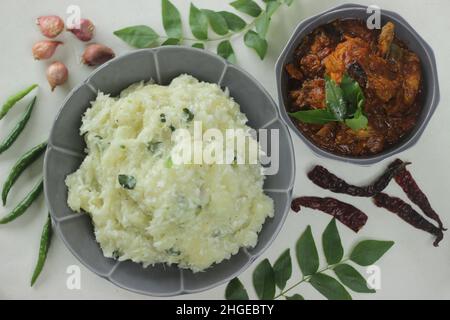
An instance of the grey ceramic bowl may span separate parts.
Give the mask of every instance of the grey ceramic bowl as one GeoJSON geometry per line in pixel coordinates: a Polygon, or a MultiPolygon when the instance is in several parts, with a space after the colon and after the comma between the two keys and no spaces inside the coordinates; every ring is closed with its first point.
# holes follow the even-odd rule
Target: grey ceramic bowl
{"type": "Polygon", "coordinates": [[[72,91],[65,100],[52,128],[44,165],[44,186],[47,201],[57,232],[71,252],[89,269],[104,278],[121,287],[138,293],[159,296],[169,296],[203,291],[228,281],[242,272],[271,244],[281,228],[289,210],[295,174],[293,147],[289,131],[279,116],[276,105],[264,88],[252,77],[241,69],[228,63],[223,59],[206,51],[187,47],[168,46],[154,49],[139,50],[112,60],[99,68],[84,82],[72,91]],[[85,142],[79,133],[82,115],[95,99],[98,90],[115,95],[133,83],[140,81],[153,79],[160,84],[167,85],[174,78],[183,73],[191,74],[200,80],[218,84],[229,89],[231,95],[240,105],[242,110],[248,117],[250,126],[256,128],[279,129],[280,145],[280,161],[282,165],[278,174],[267,177],[264,187],[265,192],[275,201],[275,217],[267,220],[260,233],[257,247],[250,249],[242,249],[230,259],[214,266],[204,272],[198,273],[180,269],[175,266],[157,265],[153,267],[144,268],[139,264],[128,261],[120,262],[105,258],[95,238],[90,218],[86,213],[76,214],[67,206],[67,189],[64,182],[67,175],[77,170],[84,157],[85,142]]]}
{"type": "Polygon", "coordinates": [[[403,151],[413,146],[419,139],[425,129],[439,102],[440,96],[436,63],[434,54],[432,49],[406,21],[396,13],[382,9],[382,25],[389,21],[395,22],[396,28],[396,36],[407,44],[410,49],[417,53],[421,60],[422,64],[423,80],[424,100],[423,109],[416,126],[411,133],[395,146],[376,155],[364,157],[351,157],[338,155],[324,150],[320,148],[310,141],[296,126],[287,113],[286,107],[289,103],[287,86],[288,78],[284,68],[286,64],[292,61],[294,52],[305,36],[320,26],[338,19],[356,18],[365,20],[369,16],[366,11],[367,7],[354,4],[345,4],[329,10],[325,12],[312,17],[301,22],[296,28],[287,45],[282,52],[276,64],[276,75],[280,112],[283,119],[294,132],[318,155],[326,158],[348,162],[363,165],[368,165],[373,164],[403,151]]]}

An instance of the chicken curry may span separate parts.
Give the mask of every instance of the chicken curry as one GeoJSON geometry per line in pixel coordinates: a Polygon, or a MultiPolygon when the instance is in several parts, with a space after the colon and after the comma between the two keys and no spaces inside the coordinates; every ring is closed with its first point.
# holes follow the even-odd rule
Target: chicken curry
{"type": "Polygon", "coordinates": [[[418,56],[395,36],[395,25],[391,22],[386,23],[381,30],[369,30],[362,20],[338,20],[318,28],[304,39],[294,53],[293,62],[286,65],[286,71],[289,77],[289,96],[291,102],[287,108],[291,115],[303,111],[324,110],[328,108],[328,81],[339,89],[344,80],[351,79],[361,92],[361,115],[365,120],[365,125],[356,129],[343,121],[302,121],[295,117],[291,117],[296,125],[306,137],[321,148],[336,154],[357,157],[362,157],[377,154],[395,145],[411,132],[416,124],[422,108],[421,101],[421,63],[418,56]]]}

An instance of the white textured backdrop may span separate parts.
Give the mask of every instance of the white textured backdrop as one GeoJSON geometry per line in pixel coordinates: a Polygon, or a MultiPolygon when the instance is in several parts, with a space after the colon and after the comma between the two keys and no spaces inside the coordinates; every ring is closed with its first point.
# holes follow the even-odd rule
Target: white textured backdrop
{"type": "MultiPolygon", "coordinates": [[[[97,26],[96,41],[111,46],[119,55],[131,49],[111,33],[115,30],[129,25],[148,24],[163,34],[159,0],[86,0],[82,1],[68,0],[1,0],[0,5],[0,41],[2,49],[0,55],[0,101],[34,81],[40,84],[38,103],[24,132],[11,149],[0,156],[0,184],[19,155],[47,137],[55,115],[70,88],[85,79],[92,70],[78,63],[84,45],[76,41],[58,49],[56,58],[66,61],[70,71],[70,82],[65,86],[50,94],[45,77],[46,62],[35,62],[31,55],[31,46],[42,37],[33,22],[38,15],[53,14],[64,16],[68,4],[80,5],[83,16],[92,19],[97,26]]],[[[382,273],[382,289],[374,295],[352,294],[356,299],[450,299],[450,232],[446,236],[439,249],[434,248],[430,236],[409,226],[393,215],[375,207],[369,199],[353,199],[343,196],[339,198],[355,204],[369,215],[368,223],[358,236],[339,224],[345,248],[350,247],[357,238],[393,240],[397,243],[379,263],[382,273]]],[[[81,290],[70,291],[66,287],[66,266],[79,263],[55,236],[44,271],[34,288],[29,288],[29,281],[37,255],[40,233],[47,212],[42,196],[23,217],[7,226],[0,226],[0,298],[7,299],[19,298],[30,299],[150,299],[118,288],[81,267],[81,290]]],[[[376,0],[377,6],[397,12],[410,22],[434,49],[437,58],[441,90],[441,103],[422,138],[416,146],[402,154],[401,158],[413,161],[412,171],[446,225],[450,226],[449,208],[450,172],[448,165],[450,154],[450,101],[448,93],[450,86],[450,43],[448,39],[450,2],[446,0],[376,0]]],[[[233,43],[239,64],[257,78],[277,101],[275,83],[274,64],[294,28],[301,20],[346,1],[318,0],[294,0],[292,7],[280,9],[274,17],[268,36],[270,44],[267,57],[263,62],[237,38],[233,43]]],[[[382,170],[387,162],[367,168],[316,158],[296,136],[292,134],[295,146],[297,173],[294,195],[324,195],[328,194],[314,186],[306,179],[305,172],[312,164],[323,164],[338,174],[356,183],[367,181],[382,170]]],[[[274,261],[285,248],[292,247],[307,225],[311,225],[319,246],[321,233],[331,218],[327,215],[305,210],[300,214],[290,214],[281,233],[263,257],[274,261]]],[[[38,177],[40,162],[24,174],[11,193],[8,207],[0,209],[0,215],[6,214],[24,195],[30,186],[29,179],[38,177]]],[[[225,285],[206,292],[182,297],[190,299],[223,299],[225,285]]],[[[204,8],[233,10],[225,0],[193,0],[198,7],[204,8]]],[[[4,137],[19,117],[22,108],[16,108],[0,125],[0,137],[4,137]]],[[[190,0],[173,0],[182,13],[187,32],[187,17],[190,0]]],[[[322,297],[306,284],[297,291],[309,299],[322,297]]],[[[246,287],[251,288],[251,268],[241,276],[246,287]]],[[[400,196],[399,188],[392,184],[387,191],[400,196]]],[[[353,1],[368,5],[373,1],[353,1]]],[[[294,276],[299,275],[294,262],[294,276]]]]}

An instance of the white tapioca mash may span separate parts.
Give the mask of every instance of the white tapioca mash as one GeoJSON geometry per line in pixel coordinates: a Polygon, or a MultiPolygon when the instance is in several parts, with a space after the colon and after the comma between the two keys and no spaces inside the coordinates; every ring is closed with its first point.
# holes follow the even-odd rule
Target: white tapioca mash
{"type": "Polygon", "coordinates": [[[249,129],[246,125],[247,119],[236,102],[216,84],[204,83],[188,75],[181,75],[172,81],[169,86],[139,83],[125,89],[117,99],[100,93],[83,117],[80,131],[87,143],[87,156],[77,171],[66,178],[68,190],[68,205],[75,211],[87,211],[92,218],[95,229],[95,235],[106,257],[113,257],[123,260],[129,259],[147,266],[157,263],[177,264],[181,267],[201,271],[237,253],[240,247],[254,247],[257,242],[257,236],[266,218],[274,216],[273,201],[263,193],[263,177],[260,164],[231,165],[223,164],[202,165],[188,164],[172,164],[170,151],[177,146],[171,139],[173,129],[183,128],[192,131],[194,121],[201,121],[203,129],[216,128],[223,132],[227,129],[249,129]]]}

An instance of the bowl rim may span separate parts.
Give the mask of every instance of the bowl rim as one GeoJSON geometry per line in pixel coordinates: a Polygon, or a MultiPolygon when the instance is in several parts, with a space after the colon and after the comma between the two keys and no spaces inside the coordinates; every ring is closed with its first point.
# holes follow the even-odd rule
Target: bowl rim
{"type": "MultiPolygon", "coordinates": [[[[274,99],[257,79],[244,69],[207,50],[190,47],[171,45],[167,46],[141,49],[131,51],[116,57],[105,63],[94,70],[88,75],[84,81],[74,87],[67,95],[61,104],[59,109],[53,121],[49,137],[48,145],[45,153],[43,167],[44,187],[45,201],[51,216],[54,229],[64,244],[80,263],[96,275],[125,290],[146,296],[165,297],[197,293],[212,289],[228,282],[246,271],[273,243],[279,234],[289,214],[296,174],[295,151],[291,134],[285,122],[281,116],[277,105],[274,99]],[[285,129],[287,146],[290,151],[290,160],[292,163],[292,174],[289,181],[288,187],[283,192],[287,197],[287,203],[284,208],[284,212],[280,212],[281,218],[276,228],[265,245],[255,254],[246,253],[248,260],[245,264],[232,274],[219,281],[214,282],[206,286],[195,289],[187,289],[182,286],[177,291],[161,293],[162,292],[152,292],[148,290],[135,289],[117,281],[111,277],[118,266],[131,260],[121,261],[117,261],[110,271],[106,275],[99,272],[79,255],[72,247],[62,231],[59,224],[66,219],[57,218],[53,207],[50,200],[49,183],[47,178],[49,174],[48,169],[48,163],[50,155],[56,147],[53,145],[51,137],[53,137],[56,123],[67,106],[67,103],[76,92],[81,88],[85,86],[97,91],[90,82],[92,77],[117,61],[124,59],[128,59],[134,55],[144,52],[148,52],[155,56],[158,52],[174,49],[181,50],[185,50],[198,53],[212,57],[222,62],[224,66],[219,82],[221,81],[223,76],[228,68],[234,68],[243,74],[254,83],[263,94],[268,98],[272,105],[276,116],[272,122],[279,122],[281,126],[285,129]]],[[[180,279],[183,283],[185,269],[179,268],[180,272],[180,279]]],[[[156,73],[159,79],[161,70],[157,68],[156,73]]],[[[78,216],[84,216],[84,213],[72,213],[78,216]]],[[[230,256],[229,260],[238,254],[230,256]]],[[[262,226],[263,229],[267,219],[262,226]]],[[[239,252],[244,249],[240,248],[239,252]]]]}
{"type": "MultiPolygon", "coordinates": [[[[357,4],[349,3],[333,7],[306,19],[300,22],[295,28],[292,34],[277,60],[275,67],[276,78],[279,107],[281,116],[290,129],[312,150],[315,155],[325,159],[329,159],[359,165],[366,166],[375,164],[404,151],[414,146],[420,139],[435,111],[440,101],[440,94],[438,74],[435,55],[432,48],[404,18],[397,13],[389,10],[382,9],[381,14],[382,18],[387,18],[404,27],[418,45],[421,46],[427,59],[427,63],[432,67],[429,70],[430,74],[431,84],[424,96],[431,96],[429,107],[422,121],[416,125],[416,130],[405,139],[389,149],[385,150],[378,154],[364,157],[353,157],[336,154],[321,148],[316,145],[301,132],[293,122],[291,118],[287,113],[283,97],[282,78],[286,61],[289,57],[295,43],[303,32],[318,21],[322,20],[323,24],[332,19],[327,18],[331,15],[341,11],[346,13],[351,10],[358,11],[367,10],[368,6],[357,4]]],[[[425,110],[428,105],[424,105],[425,110]]]]}

